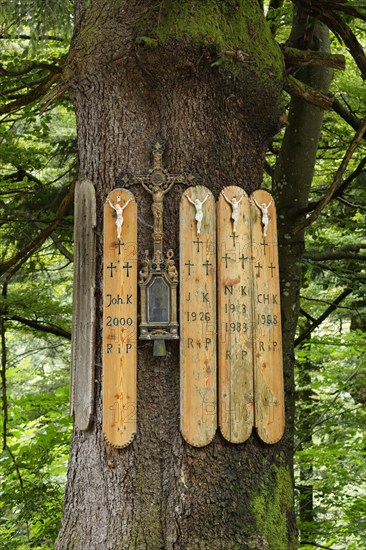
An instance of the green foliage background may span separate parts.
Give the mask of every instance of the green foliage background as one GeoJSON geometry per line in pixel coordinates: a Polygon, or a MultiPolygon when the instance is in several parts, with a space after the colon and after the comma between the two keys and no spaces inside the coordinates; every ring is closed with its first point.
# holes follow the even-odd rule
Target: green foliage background
{"type": "MultiPolygon", "coordinates": [[[[73,213],[70,205],[51,233],[25,259],[25,251],[54,220],[61,202],[77,177],[75,120],[67,93],[48,104],[47,97],[61,70],[69,47],[72,28],[71,2],[41,1],[1,2],[0,7],[0,38],[2,45],[0,68],[0,105],[16,104],[15,108],[2,113],[0,128],[0,208],[0,263],[7,266],[2,273],[1,318],[3,421],[3,451],[0,459],[1,501],[0,535],[1,547],[7,549],[53,549],[62,513],[63,495],[72,425],[68,412],[68,390],[71,322],[73,213]],[[50,79],[55,78],[51,86],[29,101],[30,93],[50,79]],[[18,256],[18,260],[9,266],[7,262],[18,256]]],[[[297,413],[295,444],[295,482],[301,546],[310,549],[319,544],[329,548],[353,550],[361,548],[366,539],[365,500],[366,488],[365,453],[366,389],[365,356],[366,307],[365,294],[365,226],[366,198],[365,143],[364,139],[352,158],[345,177],[352,179],[338,200],[333,200],[307,232],[299,336],[348,288],[350,293],[329,316],[297,346],[297,413]],[[341,249],[346,252],[340,260],[331,256],[341,249]],[[357,251],[349,249],[354,244],[360,245],[357,251]]],[[[325,115],[311,195],[312,202],[320,199],[328,188],[355,132],[341,117],[329,110],[325,115]]],[[[365,117],[365,86],[352,57],[338,37],[332,36],[332,51],[346,55],[347,71],[335,71],[331,90],[358,121],[365,117]]],[[[279,42],[285,42],[290,32],[292,2],[272,2],[267,16],[279,42]]],[[[265,183],[270,188],[272,174],[283,136],[283,130],[275,137],[268,153],[265,183]]],[[[365,40],[365,20],[343,14],[343,18],[361,42],[365,40]]],[[[291,98],[284,94],[287,108],[291,98]]]]}

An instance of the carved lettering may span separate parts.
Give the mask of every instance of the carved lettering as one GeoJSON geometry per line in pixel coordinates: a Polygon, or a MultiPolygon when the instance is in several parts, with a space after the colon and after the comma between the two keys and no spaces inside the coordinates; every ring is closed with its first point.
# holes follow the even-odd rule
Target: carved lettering
{"type": "Polygon", "coordinates": [[[265,294],[259,293],[257,296],[257,303],[260,304],[274,304],[278,305],[277,298],[277,294],[265,294]]]}
{"type": "Polygon", "coordinates": [[[136,362],[137,356],[135,343],[137,336],[137,269],[136,246],[137,236],[136,230],[137,210],[136,203],[129,191],[122,189],[115,189],[108,195],[104,210],[104,242],[103,335],[105,343],[103,357],[104,380],[103,387],[103,429],[106,439],[113,445],[120,447],[126,445],[131,441],[136,430],[135,406],[136,396],[136,362]],[[119,206],[123,212],[119,217],[119,206]],[[127,397],[133,401],[126,402],[127,397]],[[116,240],[116,225],[118,233],[116,240]]]}
{"type": "Polygon", "coordinates": [[[180,311],[181,343],[180,355],[181,367],[181,429],[183,437],[187,442],[196,446],[207,445],[214,436],[216,429],[216,403],[213,403],[212,396],[216,396],[216,257],[215,203],[212,194],[206,187],[197,186],[188,189],[182,196],[180,211],[180,238],[181,242],[180,255],[180,311]]]}
{"type": "Polygon", "coordinates": [[[219,394],[220,428],[223,435],[227,440],[236,443],[244,442],[251,434],[253,422],[253,372],[250,336],[249,331],[252,321],[250,243],[249,202],[244,190],[236,186],[228,186],[221,192],[217,205],[218,225],[218,240],[221,246],[221,251],[218,263],[219,302],[218,306],[219,320],[219,379],[220,383],[219,394]],[[243,396],[249,392],[251,404],[243,403],[243,396]]]}

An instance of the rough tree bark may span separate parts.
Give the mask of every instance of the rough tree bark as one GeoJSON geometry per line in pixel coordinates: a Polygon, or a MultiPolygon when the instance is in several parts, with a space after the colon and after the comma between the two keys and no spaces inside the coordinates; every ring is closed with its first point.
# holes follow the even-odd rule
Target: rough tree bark
{"type": "MultiPolygon", "coordinates": [[[[119,172],[144,173],[151,167],[150,151],[157,138],[165,141],[164,167],[173,172],[194,171],[216,196],[224,185],[240,185],[249,193],[261,185],[264,157],[270,138],[278,129],[283,71],[282,56],[267,27],[258,0],[154,2],[150,1],[78,0],[76,4],[75,32],[67,66],[63,76],[71,91],[77,118],[80,179],[91,179],[97,188],[97,318],[95,416],[92,428],[87,432],[74,431],[70,460],[63,522],[56,546],[58,550],[181,549],[289,549],[297,547],[294,517],[291,463],[291,430],[274,446],[265,445],[253,434],[245,444],[235,445],[225,442],[218,432],[213,443],[204,448],[193,448],[184,443],[179,431],[179,367],[178,344],[170,344],[167,358],[153,358],[150,345],[138,345],[138,433],[131,445],[121,451],[110,448],[104,442],[101,427],[101,365],[102,205],[119,172]],[[226,48],[243,51],[247,62],[224,61],[226,48]]],[[[183,188],[176,185],[165,199],[165,243],[178,251],[178,204],[183,188]]],[[[137,186],[131,189],[137,198],[139,210],[139,255],[151,244],[151,198],[137,186]]]]}

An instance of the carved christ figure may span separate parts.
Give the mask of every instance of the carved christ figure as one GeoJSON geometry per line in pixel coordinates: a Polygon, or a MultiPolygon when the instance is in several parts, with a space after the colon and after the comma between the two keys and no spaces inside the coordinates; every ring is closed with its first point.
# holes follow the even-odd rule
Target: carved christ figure
{"type": "Polygon", "coordinates": [[[273,199],[267,204],[263,202],[261,206],[253,196],[253,199],[256,205],[261,211],[262,215],[263,235],[265,237],[267,236],[267,232],[268,226],[269,221],[268,210],[273,201],[273,199]]]}
{"type": "Polygon", "coordinates": [[[236,199],[236,195],[233,196],[231,200],[227,197],[224,191],[222,189],[222,194],[227,202],[231,205],[232,209],[232,214],[231,218],[233,221],[233,234],[237,233],[236,232],[238,219],[239,217],[239,205],[244,196],[244,194],[241,196],[239,200],[236,199]]]}
{"type": "Polygon", "coordinates": [[[116,224],[117,230],[117,236],[118,240],[120,240],[122,231],[122,227],[124,222],[123,213],[124,210],[127,206],[133,199],[131,198],[122,206],[119,204],[120,198],[121,197],[117,197],[117,201],[115,206],[114,206],[108,198],[108,201],[111,207],[115,210],[117,217],[115,224],[116,224]]]}
{"type": "Polygon", "coordinates": [[[152,209],[154,224],[154,235],[162,235],[163,229],[163,199],[165,194],[169,191],[176,181],[174,178],[165,190],[160,185],[153,185],[151,189],[144,181],[139,181],[145,189],[147,191],[152,195],[153,201],[152,205],[152,209]]]}
{"type": "Polygon", "coordinates": [[[163,198],[165,193],[158,187],[153,187],[152,194],[153,199],[152,210],[154,221],[154,233],[162,233],[163,229],[163,198]]]}
{"type": "Polygon", "coordinates": [[[197,235],[199,235],[201,230],[201,226],[203,218],[203,208],[202,210],[203,205],[206,201],[209,196],[209,194],[207,194],[205,198],[201,201],[197,198],[193,201],[186,193],[185,195],[189,201],[194,207],[195,205],[196,212],[195,219],[197,223],[197,235]]]}

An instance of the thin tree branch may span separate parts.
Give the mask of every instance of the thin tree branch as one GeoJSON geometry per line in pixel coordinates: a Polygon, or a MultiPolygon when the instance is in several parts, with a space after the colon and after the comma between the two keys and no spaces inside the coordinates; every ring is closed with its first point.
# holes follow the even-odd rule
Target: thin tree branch
{"type": "Polygon", "coordinates": [[[11,316],[3,318],[8,321],[15,321],[23,324],[38,331],[48,333],[65,338],[71,341],[71,333],[55,325],[43,323],[42,322],[30,319],[27,319],[17,315],[11,316]]]}
{"type": "Polygon", "coordinates": [[[1,316],[0,321],[1,345],[1,372],[2,394],[3,425],[2,428],[2,447],[4,451],[7,446],[7,433],[8,411],[7,386],[6,372],[7,362],[6,336],[5,333],[6,329],[5,324],[5,320],[3,316],[1,316]]]}
{"type": "MultiPolygon", "coordinates": [[[[306,300],[308,301],[320,303],[328,305],[332,305],[334,303],[332,302],[324,299],[320,299],[312,297],[302,296],[303,295],[300,296],[302,300],[306,300]]],[[[342,306],[338,305],[337,308],[340,309],[346,309],[351,311],[355,311],[353,307],[346,306],[342,306]]]]}
{"type": "Polygon", "coordinates": [[[332,109],[334,98],[333,96],[324,93],[304,83],[297,79],[292,75],[288,75],[285,80],[284,86],[284,90],[288,92],[292,96],[300,98],[310,104],[318,107],[323,110],[328,110],[332,109]]]}
{"type": "Polygon", "coordinates": [[[312,0],[293,0],[294,3],[302,8],[311,15],[318,18],[330,28],[335,34],[341,38],[350,51],[352,56],[360,70],[363,78],[366,79],[366,57],[363,49],[356,36],[350,28],[335,11],[339,10],[366,21],[366,15],[352,7],[339,2],[330,2],[319,0],[315,2],[312,0]]]}
{"type": "Polygon", "coordinates": [[[330,550],[337,550],[333,547],[327,546],[317,543],[308,541],[302,541],[301,540],[300,545],[310,545],[321,549],[330,550]]]}
{"type": "MultiPolygon", "coordinates": [[[[54,73],[61,73],[63,69],[59,66],[54,64],[38,62],[32,62],[25,68],[18,71],[11,71],[7,69],[6,70],[2,64],[0,64],[0,75],[10,77],[17,77],[25,75],[29,73],[34,69],[47,70],[54,73]]],[[[63,57],[58,60],[60,63],[63,61],[63,57]]]]}
{"type": "Polygon", "coordinates": [[[359,129],[356,133],[337,171],[333,181],[326,194],[319,202],[312,214],[301,223],[293,229],[293,234],[295,235],[302,231],[313,223],[320,215],[323,210],[327,205],[341,186],[343,175],[354,153],[366,130],[366,118],[364,118],[359,129]]]}
{"type": "MultiPolygon", "coordinates": [[[[345,190],[363,171],[366,164],[366,156],[360,162],[356,169],[345,179],[343,181],[338,188],[334,194],[332,198],[339,198],[345,190]]],[[[314,210],[320,204],[320,200],[316,201],[311,201],[305,209],[298,211],[298,214],[302,214],[310,212],[314,210]]]]}
{"type": "Polygon", "coordinates": [[[21,181],[25,178],[29,179],[28,180],[28,181],[32,181],[37,184],[37,186],[41,187],[42,185],[42,181],[40,180],[35,176],[28,172],[24,169],[20,167],[19,167],[17,171],[13,173],[2,176],[3,181],[21,181]]]}
{"type": "MultiPolygon", "coordinates": [[[[6,444],[6,448],[5,449],[8,453],[14,465],[15,469],[18,479],[20,485],[21,491],[25,498],[25,492],[24,485],[20,469],[17,462],[14,454],[8,444],[6,444]]],[[[26,524],[28,541],[30,540],[29,523],[27,519],[26,520],[26,524]]]]}
{"type": "Polygon", "coordinates": [[[331,250],[320,252],[316,252],[306,251],[303,256],[306,259],[310,259],[314,261],[339,260],[342,259],[355,259],[366,260],[366,255],[356,254],[362,249],[366,249],[366,244],[347,244],[335,250],[331,250]]]}
{"type": "MultiPolygon", "coordinates": [[[[2,264],[0,264],[0,275],[4,273],[15,266],[16,269],[18,263],[23,264],[43,243],[48,238],[59,223],[72,203],[74,195],[75,181],[69,188],[58,209],[54,220],[44,229],[40,232],[36,238],[13,257],[2,264]]],[[[14,268],[11,273],[13,274],[14,268]]]]}
{"type": "Polygon", "coordinates": [[[350,110],[345,108],[343,104],[335,97],[333,100],[333,104],[332,107],[335,112],[346,122],[356,131],[360,128],[362,121],[353,114],[350,110]]]}
{"type": "MultiPolygon", "coordinates": [[[[0,40],[34,40],[34,37],[31,36],[26,34],[13,35],[5,34],[0,34],[0,40]]],[[[52,35],[42,35],[36,38],[36,39],[40,41],[41,40],[47,40],[54,41],[63,42],[66,40],[61,37],[52,35]]]]}
{"type": "Polygon", "coordinates": [[[29,92],[18,97],[15,101],[7,103],[0,107],[0,115],[8,114],[17,110],[24,106],[29,104],[36,100],[45,95],[48,90],[58,81],[60,80],[61,76],[60,74],[51,73],[45,77],[41,83],[35,88],[29,92]]]}
{"type": "MultiPolygon", "coordinates": [[[[319,9],[324,10],[339,11],[360,19],[362,20],[366,20],[366,14],[362,13],[356,6],[351,6],[348,4],[348,0],[317,0],[317,4],[319,5],[319,9]]],[[[300,0],[300,3],[305,4],[309,6],[314,4],[313,0],[300,0]]],[[[364,6],[360,8],[365,10],[364,6]]]]}
{"type": "Polygon", "coordinates": [[[25,494],[23,481],[19,466],[18,465],[16,461],[15,456],[10,447],[8,446],[10,445],[6,445],[6,449],[3,449],[7,451],[14,465],[17,475],[21,489],[22,493],[25,494]]]}
{"type": "Polygon", "coordinates": [[[69,260],[69,263],[72,263],[74,261],[74,257],[72,253],[66,248],[58,237],[53,231],[50,236],[50,237],[59,251],[65,258],[69,260]]]}
{"type": "Polygon", "coordinates": [[[286,46],[282,46],[282,49],[286,65],[287,66],[317,65],[335,68],[336,69],[344,70],[346,66],[345,58],[343,55],[335,54],[331,54],[326,52],[310,50],[302,50],[286,46]]]}
{"type": "Polygon", "coordinates": [[[353,203],[341,197],[336,197],[336,200],[348,207],[356,209],[358,209],[366,211],[366,207],[362,205],[353,203]]]}
{"type": "Polygon", "coordinates": [[[300,314],[304,316],[304,317],[312,322],[315,322],[315,318],[308,313],[302,308],[300,308],[300,314]]]}
{"type": "Polygon", "coordinates": [[[297,346],[306,339],[307,339],[314,330],[321,325],[322,322],[337,308],[338,304],[342,302],[348,295],[352,293],[352,289],[345,289],[334,301],[325,311],[321,316],[317,319],[296,339],[295,338],[294,346],[297,346]]]}

